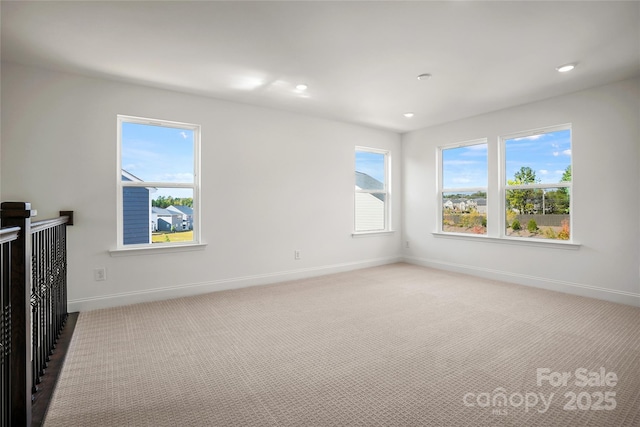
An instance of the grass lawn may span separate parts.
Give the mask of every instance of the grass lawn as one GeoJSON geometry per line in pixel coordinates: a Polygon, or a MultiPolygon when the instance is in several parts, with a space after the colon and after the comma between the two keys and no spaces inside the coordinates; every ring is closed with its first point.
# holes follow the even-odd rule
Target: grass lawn
{"type": "Polygon", "coordinates": [[[193,230],[188,231],[179,232],[171,233],[152,233],[152,243],[178,242],[186,242],[193,241],[193,230]]]}

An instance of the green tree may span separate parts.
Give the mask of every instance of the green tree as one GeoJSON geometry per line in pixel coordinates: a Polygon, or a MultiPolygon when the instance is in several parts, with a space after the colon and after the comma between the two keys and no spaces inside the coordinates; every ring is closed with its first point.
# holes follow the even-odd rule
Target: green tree
{"type": "MultiPolygon", "coordinates": [[[[535,189],[517,189],[515,190],[507,190],[506,196],[508,204],[508,208],[517,210],[521,214],[532,214],[534,209],[535,189]]],[[[517,185],[530,184],[539,182],[534,171],[529,167],[521,167],[519,171],[514,174],[514,180],[508,180],[508,185],[517,185]]]]}
{"type": "MultiPolygon", "coordinates": [[[[558,189],[555,195],[555,207],[557,212],[562,213],[570,213],[570,205],[569,201],[570,195],[569,188],[564,187],[558,189]]],[[[566,167],[560,182],[572,182],[572,172],[571,165],[566,167]]]]}
{"type": "Polygon", "coordinates": [[[562,177],[561,182],[571,182],[572,180],[572,169],[570,164],[569,166],[567,166],[564,172],[562,177]]]}

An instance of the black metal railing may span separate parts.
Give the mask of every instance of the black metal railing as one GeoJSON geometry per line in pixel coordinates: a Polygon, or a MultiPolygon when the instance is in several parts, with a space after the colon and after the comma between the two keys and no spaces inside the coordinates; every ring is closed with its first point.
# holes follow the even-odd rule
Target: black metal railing
{"type": "Polygon", "coordinates": [[[9,228],[0,229],[0,261],[2,268],[2,272],[0,275],[0,380],[0,425],[7,426],[11,424],[11,408],[10,401],[11,386],[10,369],[11,337],[12,330],[11,326],[11,289],[10,285],[11,281],[11,255],[13,242],[17,240],[20,231],[20,227],[11,227],[9,228]]]}
{"type": "Polygon", "coordinates": [[[31,426],[31,405],[33,394],[37,392],[40,381],[67,318],[67,284],[66,225],[73,225],[73,211],[62,211],[58,219],[30,222],[35,213],[29,203],[15,202],[6,202],[1,204],[2,231],[2,252],[3,338],[3,353],[9,354],[3,360],[3,374],[6,365],[8,376],[2,378],[2,393],[8,389],[8,394],[2,394],[2,413],[1,426],[31,426]],[[8,308],[8,316],[3,313],[6,300],[8,308]]]}

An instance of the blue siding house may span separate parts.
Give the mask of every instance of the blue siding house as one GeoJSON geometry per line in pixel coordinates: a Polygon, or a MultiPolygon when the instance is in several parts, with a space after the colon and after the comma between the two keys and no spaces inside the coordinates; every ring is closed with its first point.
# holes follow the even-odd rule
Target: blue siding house
{"type": "MultiPolygon", "coordinates": [[[[151,193],[153,189],[146,187],[123,187],[123,244],[146,244],[151,243],[151,193]]],[[[124,170],[122,170],[122,181],[141,181],[140,179],[124,170]]]]}

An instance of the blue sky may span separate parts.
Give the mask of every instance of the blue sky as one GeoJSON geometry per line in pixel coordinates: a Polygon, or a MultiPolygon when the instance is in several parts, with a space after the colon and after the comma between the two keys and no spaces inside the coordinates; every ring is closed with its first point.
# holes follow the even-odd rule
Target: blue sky
{"type": "Polygon", "coordinates": [[[487,186],[487,143],[447,149],[442,151],[443,163],[443,188],[483,187],[487,186]]]}
{"type": "MultiPolygon", "coordinates": [[[[180,182],[185,183],[193,182],[194,172],[194,134],[193,130],[124,122],[122,126],[122,145],[121,149],[122,163],[122,168],[144,181],[180,182]]],[[[159,189],[152,197],[173,195],[175,197],[191,197],[192,190],[176,189],[159,189]]]]}
{"type": "Polygon", "coordinates": [[[385,155],[380,153],[375,153],[360,151],[356,151],[355,167],[356,171],[364,173],[374,178],[380,182],[384,183],[384,163],[385,155]]]}
{"type": "MultiPolygon", "coordinates": [[[[505,140],[506,174],[506,179],[513,179],[515,173],[522,167],[529,167],[534,170],[540,183],[559,183],[566,168],[571,164],[571,151],[570,130],[560,130],[543,134],[505,140]]],[[[479,144],[477,145],[467,146],[443,150],[443,188],[487,187],[487,144],[479,144]]]]}
{"type": "Polygon", "coordinates": [[[567,129],[523,138],[510,139],[505,141],[506,173],[506,179],[514,179],[514,174],[524,166],[528,166],[536,172],[536,178],[542,183],[556,183],[561,181],[564,171],[571,163],[571,151],[570,130],[567,129]]]}

